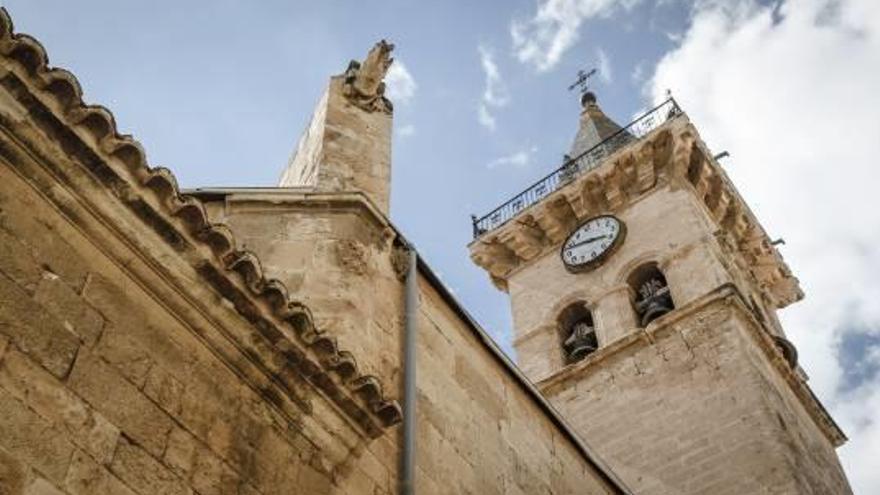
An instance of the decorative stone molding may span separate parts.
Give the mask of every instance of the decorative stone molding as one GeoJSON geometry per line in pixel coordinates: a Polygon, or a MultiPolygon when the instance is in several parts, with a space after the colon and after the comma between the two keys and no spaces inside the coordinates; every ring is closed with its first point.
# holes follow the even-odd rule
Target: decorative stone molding
{"type": "Polygon", "coordinates": [[[792,364],[797,359],[790,349],[785,349],[779,342],[755,317],[743,296],[734,285],[728,284],[652,322],[640,332],[632,333],[607,345],[603,346],[583,360],[563,368],[537,382],[538,388],[546,395],[553,395],[555,391],[568,387],[584,374],[602,372],[602,366],[595,366],[601,362],[646,346],[653,346],[663,335],[684,330],[680,323],[684,321],[688,322],[687,331],[694,332],[691,322],[696,320],[703,323],[702,328],[714,328],[733,317],[739,318],[748,324],[742,326],[752,340],[769,359],[773,369],[781,375],[814,422],[834,446],[839,446],[846,442],[846,436],[817,398],[792,364]]]}
{"type": "Polygon", "coordinates": [[[392,103],[384,96],[385,88],[384,78],[393,61],[390,55],[395,46],[383,39],[373,46],[363,63],[352,60],[344,74],[343,93],[353,104],[369,112],[380,111],[390,114],[393,110],[392,103]]]}
{"type": "MultiPolygon", "coordinates": [[[[250,252],[237,249],[233,234],[226,225],[209,222],[203,203],[193,196],[181,193],[174,177],[168,169],[149,167],[140,144],[129,136],[119,134],[112,114],[105,108],[83,103],[81,87],[75,77],[65,70],[49,67],[46,53],[38,41],[26,35],[14,33],[11,20],[5,9],[0,9],[0,84],[31,116],[41,131],[61,142],[71,162],[83,167],[89,176],[152,230],[202,277],[201,282],[231,302],[236,312],[253,325],[255,339],[246,350],[239,341],[225,343],[221,355],[233,347],[241,352],[239,359],[251,362],[267,375],[260,381],[275,384],[283,392],[296,396],[297,391],[284,389],[301,380],[320,391],[369,436],[380,436],[383,428],[401,422],[401,411],[397,402],[386,397],[381,383],[373,377],[362,375],[353,354],[338,348],[335,338],[315,327],[309,308],[291,299],[284,284],[264,276],[259,259],[250,252]],[[299,380],[284,380],[286,372],[294,372],[299,380]]],[[[387,46],[374,57],[378,62],[387,59],[387,46]]],[[[364,82],[358,92],[377,88],[364,82]]],[[[365,72],[373,74],[378,70],[370,66],[365,72]]],[[[301,404],[308,414],[308,404],[301,404]]]]}
{"type": "Polygon", "coordinates": [[[522,264],[555,249],[577,223],[595,215],[623,210],[656,187],[688,187],[704,206],[710,217],[717,225],[738,264],[778,309],[803,298],[797,281],[761,226],[705,145],[684,113],[665,123],[640,140],[625,146],[606,158],[604,164],[575,178],[536,204],[524,209],[511,221],[470,244],[471,257],[475,263],[488,271],[496,285],[504,286],[507,278],[522,264]],[[521,231],[525,223],[529,228],[527,236],[521,231]]]}

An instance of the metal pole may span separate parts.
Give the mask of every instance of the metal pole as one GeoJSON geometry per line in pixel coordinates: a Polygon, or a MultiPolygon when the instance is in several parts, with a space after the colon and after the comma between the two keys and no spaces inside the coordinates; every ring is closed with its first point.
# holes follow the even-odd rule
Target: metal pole
{"type": "Polygon", "coordinates": [[[416,385],[416,347],[418,308],[419,300],[418,296],[417,269],[418,256],[414,248],[410,247],[409,256],[409,264],[405,282],[405,318],[404,351],[404,392],[403,415],[403,442],[401,464],[400,493],[404,495],[415,495],[415,481],[414,477],[415,469],[416,401],[417,390],[416,385]]]}

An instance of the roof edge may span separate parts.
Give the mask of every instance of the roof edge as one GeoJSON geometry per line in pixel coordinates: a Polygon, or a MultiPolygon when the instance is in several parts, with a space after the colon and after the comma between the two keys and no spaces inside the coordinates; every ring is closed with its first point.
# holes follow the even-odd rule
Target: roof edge
{"type": "Polygon", "coordinates": [[[83,145],[103,162],[86,165],[93,177],[131,208],[138,218],[166,218],[161,227],[178,229],[186,239],[205,247],[213,256],[199,262],[195,268],[215,291],[220,287],[236,292],[235,310],[257,327],[282,324],[288,327],[288,331],[272,334],[282,336],[272,342],[274,353],[283,361],[298,361],[313,372],[302,375],[309,383],[339,407],[342,412],[372,436],[379,436],[376,424],[386,428],[401,422],[401,410],[397,401],[387,397],[378,378],[360,373],[353,355],[347,351],[339,349],[335,339],[315,326],[308,306],[290,299],[287,288],[279,281],[265,277],[259,258],[250,252],[236,249],[235,236],[225,224],[210,222],[202,202],[193,195],[182,193],[173,174],[165,167],[150,167],[140,143],[128,135],[119,134],[113,115],[106,107],[86,104],[82,98],[82,88],[74,75],[63,69],[50,67],[45,49],[35,38],[16,32],[7,9],[0,6],[0,55],[17,66],[12,73],[27,84],[24,90],[38,95],[52,104],[44,109],[81,140],[83,145]],[[148,200],[152,194],[160,201],[148,200]],[[292,342],[286,335],[297,336],[292,342]]]}
{"type": "Polygon", "coordinates": [[[417,270],[438,293],[444,301],[475,335],[477,339],[514,379],[547,416],[551,421],[575,446],[588,463],[596,469],[604,481],[621,495],[628,495],[632,493],[626,486],[575,431],[541,393],[535,384],[526,377],[475,319],[455,297],[436,274],[415,246],[387,216],[377,209],[368,196],[358,191],[333,193],[304,191],[300,189],[294,189],[271,187],[250,187],[246,188],[232,187],[188,188],[192,194],[217,198],[230,194],[238,193],[258,195],[292,195],[298,200],[308,200],[310,196],[319,201],[334,197],[345,199],[357,198],[361,201],[360,206],[364,211],[373,216],[375,221],[388,226],[393,232],[399,242],[408,249],[415,250],[417,254],[417,270]]]}

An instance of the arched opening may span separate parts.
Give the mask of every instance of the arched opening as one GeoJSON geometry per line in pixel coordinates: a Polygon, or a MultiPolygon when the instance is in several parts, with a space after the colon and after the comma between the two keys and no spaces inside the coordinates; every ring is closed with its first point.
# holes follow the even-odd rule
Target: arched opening
{"type": "Polygon", "coordinates": [[[657,318],[673,310],[674,305],[666,279],[655,262],[651,262],[641,266],[634,270],[627,280],[628,284],[632,290],[634,295],[633,305],[640,326],[644,327],[657,318]]]}
{"type": "Polygon", "coordinates": [[[598,341],[591,312],[584,302],[578,302],[570,305],[561,312],[557,320],[560,343],[563,355],[563,361],[567,365],[581,360],[598,348],[598,341]]]}
{"type": "Polygon", "coordinates": [[[796,369],[798,362],[798,353],[794,344],[787,339],[781,336],[772,336],[774,342],[781,352],[786,361],[792,369],[796,369]]]}

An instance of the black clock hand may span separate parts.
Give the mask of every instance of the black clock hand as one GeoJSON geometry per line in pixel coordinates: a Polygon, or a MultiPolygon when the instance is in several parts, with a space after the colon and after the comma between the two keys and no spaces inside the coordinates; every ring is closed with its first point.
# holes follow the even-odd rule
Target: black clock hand
{"type": "Polygon", "coordinates": [[[601,236],[590,238],[575,244],[567,247],[566,249],[572,249],[581,245],[588,244],[593,242],[597,240],[603,239],[609,237],[606,235],[602,235],[604,236],[601,236]]]}

